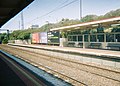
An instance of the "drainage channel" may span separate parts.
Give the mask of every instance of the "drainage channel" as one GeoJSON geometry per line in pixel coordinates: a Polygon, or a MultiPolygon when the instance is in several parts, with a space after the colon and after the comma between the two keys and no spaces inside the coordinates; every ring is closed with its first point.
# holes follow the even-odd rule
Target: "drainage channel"
{"type": "MultiPolygon", "coordinates": [[[[40,80],[44,83],[45,83],[46,86],[71,86],[73,85],[69,83],[51,74],[47,73],[47,72],[32,65],[14,56],[12,56],[12,55],[1,50],[0,49],[0,53],[4,54],[4,55],[18,64],[23,68],[27,70],[40,80]]],[[[34,82],[36,82],[35,80],[34,82]]]]}

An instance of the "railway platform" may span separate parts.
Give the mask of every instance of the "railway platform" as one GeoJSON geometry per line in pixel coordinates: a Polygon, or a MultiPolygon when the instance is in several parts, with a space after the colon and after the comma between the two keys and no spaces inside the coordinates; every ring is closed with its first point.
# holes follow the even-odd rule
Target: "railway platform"
{"type": "Polygon", "coordinates": [[[26,47],[28,48],[42,50],[38,52],[41,52],[43,55],[43,53],[48,55],[49,56],[53,56],[57,57],[56,56],[61,58],[62,57],[68,58],[69,59],[76,60],[87,63],[88,64],[92,64],[90,63],[95,64],[93,63],[97,64],[96,63],[99,65],[108,66],[116,68],[120,68],[120,51],[107,50],[95,49],[85,49],[81,48],[65,47],[56,46],[44,45],[32,44],[28,45],[18,44],[9,44],[9,45],[22,47],[26,47]]]}
{"type": "MultiPolygon", "coordinates": [[[[92,55],[89,55],[88,57],[84,55],[83,56],[78,54],[79,53],[71,52],[73,53],[66,51],[58,50],[42,48],[41,48],[37,46],[46,47],[44,46],[48,47],[49,46],[39,45],[18,45],[12,44],[14,45],[1,45],[0,48],[4,51],[8,52],[8,53],[12,54],[12,55],[22,59],[27,62],[35,66],[48,72],[49,73],[53,74],[53,75],[58,77],[61,78],[67,82],[68,82],[76,86],[82,86],[77,84],[81,84],[87,86],[87,85],[90,86],[94,85],[95,86],[101,86],[106,85],[113,86],[119,86],[120,79],[119,76],[120,70],[119,57],[117,57],[118,59],[118,61],[107,61],[110,59],[104,60],[103,59],[103,58],[107,58],[116,59],[116,57],[109,57],[105,56],[100,58],[102,59],[97,59],[95,56],[94,59],[92,55]],[[88,64],[95,61],[99,63],[100,62],[103,64],[101,65],[94,65],[88,64]],[[114,66],[117,68],[105,66],[102,66],[106,64],[109,64],[109,66],[114,66]],[[85,61],[91,61],[86,64],[85,61]],[[64,76],[61,77],[61,74],[66,76],[62,77],[64,76]],[[96,81],[96,82],[93,81],[97,80],[96,81]],[[41,67],[42,65],[42,69],[41,67]],[[49,71],[48,69],[49,67],[49,71]]],[[[51,46],[53,48],[58,46],[51,46]]],[[[68,48],[71,49],[73,48],[68,48]]]]}
{"type": "Polygon", "coordinates": [[[105,56],[103,57],[107,56],[105,57],[111,57],[120,58],[120,51],[107,50],[95,49],[89,49],[85,48],[87,49],[80,48],[66,47],[54,46],[48,45],[44,45],[32,44],[28,45],[18,44],[8,44],[11,45],[17,45],[15,46],[19,45],[17,46],[22,46],[34,48],[38,48],[43,49],[55,51],[60,51],[74,53],[85,54],[90,55],[101,56],[105,56]]]}

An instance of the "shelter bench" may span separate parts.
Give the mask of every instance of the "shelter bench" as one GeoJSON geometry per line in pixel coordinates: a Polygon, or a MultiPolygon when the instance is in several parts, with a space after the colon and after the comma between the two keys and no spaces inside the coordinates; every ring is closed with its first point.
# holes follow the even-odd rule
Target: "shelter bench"
{"type": "Polygon", "coordinates": [[[78,45],[79,47],[83,47],[83,43],[79,42],[78,45]]]}
{"type": "Polygon", "coordinates": [[[73,42],[68,42],[67,46],[68,44],[68,47],[74,47],[75,45],[75,43],[73,42]]]}
{"type": "Polygon", "coordinates": [[[107,43],[109,44],[105,47],[111,48],[115,48],[120,50],[120,44],[114,43],[107,43]]]}
{"type": "Polygon", "coordinates": [[[102,43],[90,43],[89,48],[100,48],[101,44],[102,43]]]}

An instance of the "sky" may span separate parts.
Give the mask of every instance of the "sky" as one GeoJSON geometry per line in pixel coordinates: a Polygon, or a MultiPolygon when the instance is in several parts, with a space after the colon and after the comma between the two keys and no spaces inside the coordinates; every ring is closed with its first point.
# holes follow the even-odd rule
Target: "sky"
{"type": "MultiPolygon", "coordinates": [[[[79,11],[80,9],[80,0],[34,0],[31,4],[24,9],[14,17],[7,22],[7,23],[2,26],[3,29],[8,29],[13,31],[14,30],[20,30],[22,28],[21,25],[21,12],[23,12],[24,26],[25,30],[26,29],[33,25],[39,25],[40,27],[45,24],[50,23],[56,23],[60,21],[64,18],[73,19],[80,19],[79,11]]],[[[90,14],[94,14],[100,16],[98,15],[103,15],[108,12],[113,10],[120,9],[120,0],[82,0],[82,17],[83,17],[90,14]]]]}

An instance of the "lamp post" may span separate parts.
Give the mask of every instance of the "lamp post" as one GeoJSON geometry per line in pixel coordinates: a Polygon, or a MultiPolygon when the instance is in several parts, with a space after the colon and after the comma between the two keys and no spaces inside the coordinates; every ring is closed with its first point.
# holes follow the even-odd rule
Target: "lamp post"
{"type": "Polygon", "coordinates": [[[46,22],[48,26],[47,27],[48,31],[50,31],[49,25],[49,21],[46,21],[46,22]]]}
{"type": "Polygon", "coordinates": [[[79,0],[79,9],[80,21],[82,18],[82,0],[79,0]]]}
{"type": "Polygon", "coordinates": [[[9,30],[7,30],[7,31],[8,41],[9,39],[9,30]]]}
{"type": "Polygon", "coordinates": [[[23,10],[21,13],[21,29],[24,30],[24,21],[23,10]]]}

